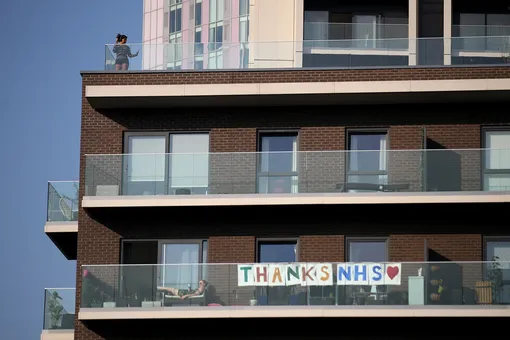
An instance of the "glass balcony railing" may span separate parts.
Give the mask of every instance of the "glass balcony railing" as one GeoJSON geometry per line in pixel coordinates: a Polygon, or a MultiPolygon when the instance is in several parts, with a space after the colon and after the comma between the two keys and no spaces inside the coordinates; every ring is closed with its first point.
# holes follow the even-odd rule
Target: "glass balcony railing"
{"type": "Polygon", "coordinates": [[[204,264],[83,266],[81,308],[158,307],[184,305],[194,306],[329,305],[347,306],[358,305],[483,305],[487,307],[510,303],[510,262],[491,262],[359,263],[285,263],[259,264],[204,264]]]}
{"type": "Polygon", "coordinates": [[[70,330],[74,329],[76,290],[75,288],[58,288],[52,289],[49,288],[45,289],[44,308],[44,319],[43,330],[53,330],[57,329],[64,330],[70,330]]]}
{"type": "Polygon", "coordinates": [[[493,52],[508,51],[509,50],[510,38],[502,41],[501,37],[510,37],[510,26],[496,25],[452,25],[452,36],[456,38],[452,42],[454,50],[461,51],[493,52]]]}
{"type": "MultiPolygon", "coordinates": [[[[151,44],[129,44],[130,51],[123,53],[114,45],[105,45],[105,70],[111,71],[134,70],[191,70],[280,68],[333,67],[345,68],[356,67],[372,67],[422,65],[439,66],[461,64],[507,64],[510,56],[510,35],[488,36],[462,36],[449,39],[439,38],[426,38],[410,39],[405,36],[399,38],[401,27],[392,31],[391,26],[385,26],[383,33],[359,34],[347,39],[306,39],[302,41],[258,42],[183,43],[151,44]],[[463,53],[472,51],[486,53],[472,55],[463,53]],[[129,52],[132,58],[123,57],[129,52]],[[444,57],[450,55],[454,58],[450,60],[444,57]],[[393,36],[390,38],[384,38],[380,36],[393,36]]],[[[308,32],[314,32],[321,29],[311,27],[308,32]]],[[[334,33],[340,36],[345,33],[334,33]]]]}
{"type": "Polygon", "coordinates": [[[325,151],[321,152],[271,152],[249,153],[156,154],[86,155],[85,196],[149,195],[273,194],[368,192],[382,191],[387,192],[403,191],[408,192],[443,191],[510,191],[510,149],[435,149],[428,150],[325,151]]]}
{"type": "Polygon", "coordinates": [[[304,41],[320,41],[323,47],[335,46],[335,41],[346,40],[352,42],[352,48],[365,48],[368,46],[375,48],[408,49],[408,24],[384,24],[362,23],[336,23],[314,22],[304,22],[304,41]]]}
{"type": "Polygon", "coordinates": [[[78,192],[79,188],[78,181],[53,181],[48,183],[47,218],[47,222],[58,222],[77,221],[78,215],[78,192]]]}

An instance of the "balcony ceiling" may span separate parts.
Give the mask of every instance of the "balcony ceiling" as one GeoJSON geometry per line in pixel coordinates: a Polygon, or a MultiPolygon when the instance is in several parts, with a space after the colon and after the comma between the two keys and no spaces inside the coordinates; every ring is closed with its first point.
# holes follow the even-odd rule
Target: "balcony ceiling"
{"type": "Polygon", "coordinates": [[[132,108],[206,107],[239,106],[310,106],[333,105],[357,105],[427,103],[506,102],[510,101],[510,79],[460,79],[456,80],[418,80],[396,81],[340,82],[225,84],[154,85],[86,86],[86,98],[94,109],[132,108]]]}

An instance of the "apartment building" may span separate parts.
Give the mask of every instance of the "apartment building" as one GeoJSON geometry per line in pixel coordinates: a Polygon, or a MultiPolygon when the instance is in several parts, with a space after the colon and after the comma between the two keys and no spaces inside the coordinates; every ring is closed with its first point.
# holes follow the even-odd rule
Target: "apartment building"
{"type": "Polygon", "coordinates": [[[128,71],[110,71],[112,55],[106,54],[106,70],[83,71],[80,171],[79,182],[50,182],[45,232],[69,259],[77,259],[76,289],[65,299],[63,289],[46,290],[44,339],[142,339],[214,337],[336,337],[318,330],[340,328],[343,338],[389,337],[383,330],[393,323],[414,323],[417,331],[404,333],[407,338],[471,335],[482,324],[497,322],[510,315],[510,237],[505,216],[510,200],[510,121],[505,109],[510,103],[510,71],[506,57],[510,12],[507,6],[456,0],[359,1],[354,2],[265,0],[235,1],[153,1],[144,3],[144,39],[140,50],[161,46],[166,53],[147,54],[128,71]],[[241,29],[240,8],[246,5],[247,39],[233,34],[241,29]],[[247,64],[239,62],[240,42],[248,46],[247,64]],[[181,48],[183,55],[168,57],[167,51],[181,48]],[[210,19],[212,7],[227,14],[210,19]],[[204,44],[200,54],[184,46],[204,44]],[[209,45],[221,43],[210,58],[209,45]],[[221,35],[209,33],[223,26],[221,35]],[[236,329],[254,330],[237,335],[236,329]]]}

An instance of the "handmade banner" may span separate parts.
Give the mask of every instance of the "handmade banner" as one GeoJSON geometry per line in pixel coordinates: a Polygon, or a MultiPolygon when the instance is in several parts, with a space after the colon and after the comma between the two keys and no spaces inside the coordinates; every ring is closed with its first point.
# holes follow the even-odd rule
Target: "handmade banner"
{"type": "Polygon", "coordinates": [[[336,282],[337,285],[401,285],[401,263],[344,263],[336,264],[336,280],[334,280],[335,272],[331,263],[294,263],[286,264],[277,263],[273,264],[238,264],[238,286],[293,286],[297,285],[308,286],[332,286],[336,282]]]}

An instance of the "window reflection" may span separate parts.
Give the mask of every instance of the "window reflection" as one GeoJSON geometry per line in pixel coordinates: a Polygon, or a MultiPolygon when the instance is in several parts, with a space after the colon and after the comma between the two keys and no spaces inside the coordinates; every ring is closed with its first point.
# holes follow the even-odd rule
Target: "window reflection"
{"type": "Polygon", "coordinates": [[[260,154],[258,167],[259,171],[258,182],[258,193],[297,193],[298,189],[297,184],[297,134],[270,134],[261,136],[260,149],[260,154]]]}

